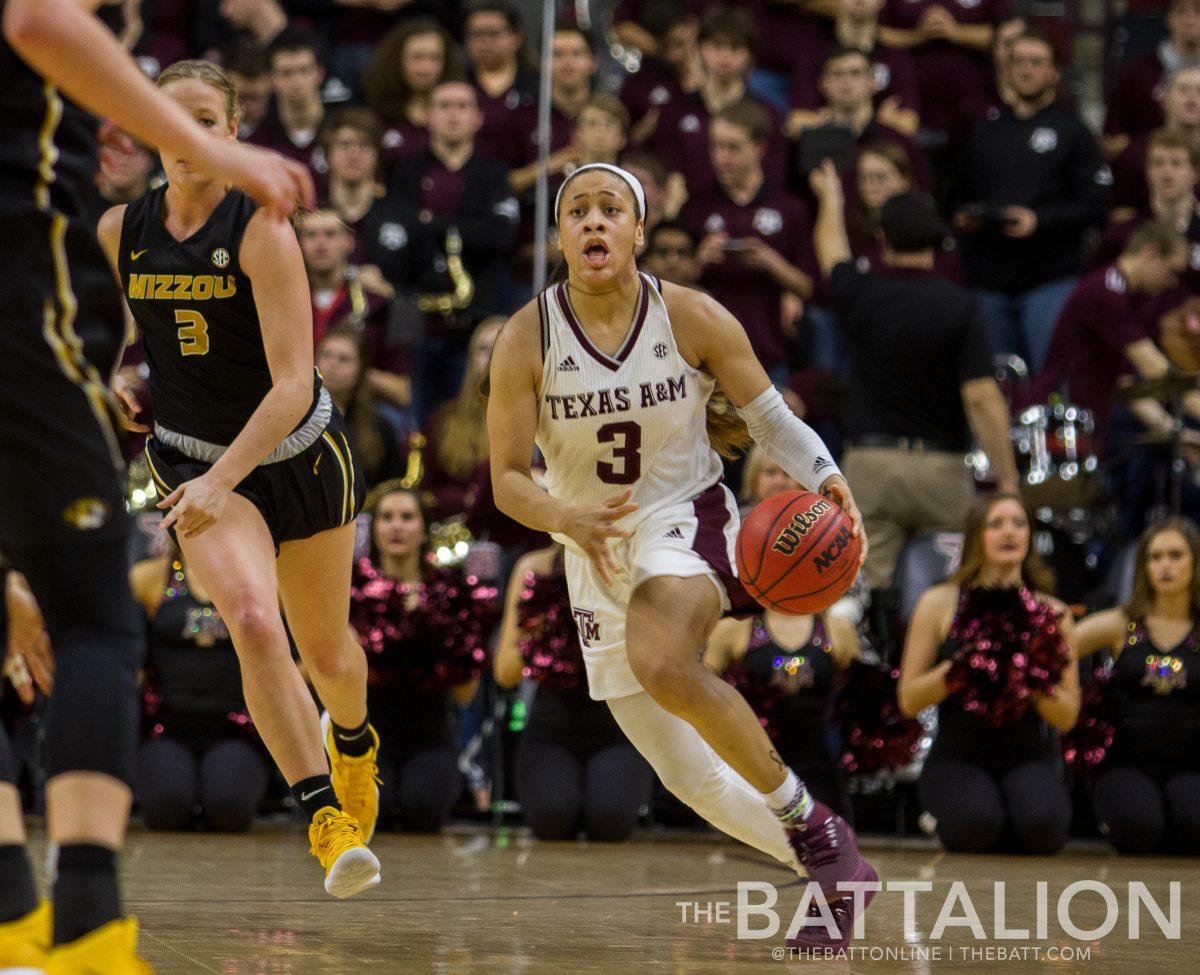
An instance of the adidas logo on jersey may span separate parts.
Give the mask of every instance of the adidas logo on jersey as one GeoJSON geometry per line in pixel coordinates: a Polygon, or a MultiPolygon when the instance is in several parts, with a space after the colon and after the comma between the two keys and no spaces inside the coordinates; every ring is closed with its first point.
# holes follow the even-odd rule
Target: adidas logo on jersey
{"type": "Polygon", "coordinates": [[[682,530],[677,526],[667,531],[663,536],[665,538],[683,539],[684,537],[682,530]]]}
{"type": "Polygon", "coordinates": [[[571,355],[568,355],[565,359],[560,362],[557,367],[557,371],[579,371],[580,368],[571,355]]]}

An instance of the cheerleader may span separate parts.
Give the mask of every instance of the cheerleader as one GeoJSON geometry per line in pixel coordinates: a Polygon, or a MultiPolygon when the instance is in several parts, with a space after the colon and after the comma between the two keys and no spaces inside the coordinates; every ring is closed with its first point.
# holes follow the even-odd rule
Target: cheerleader
{"type": "Polygon", "coordinates": [[[590,700],[584,675],[584,665],[567,589],[561,544],[529,553],[517,562],[508,588],[494,668],[497,685],[511,689],[526,676],[536,681],[536,689],[516,758],[517,793],[527,825],[540,840],[573,839],[581,829],[588,839],[606,841],[626,840],[635,828],[641,806],[647,801],[653,781],[651,768],[627,739],[603,702],[590,700]]]}
{"type": "Polygon", "coordinates": [[[144,823],[152,830],[182,830],[191,827],[197,806],[206,827],[217,832],[243,832],[249,828],[268,785],[268,771],[244,703],[238,659],[224,622],[201,583],[187,572],[181,553],[173,546],[169,555],[140,562],[131,569],[131,587],[147,618],[148,652],[143,684],[144,715],[148,739],[138,749],[134,789],[144,823]]]}
{"type": "Polygon", "coordinates": [[[848,808],[832,719],[835,696],[840,676],[861,651],[858,634],[850,621],[828,614],[796,616],[768,610],[751,619],[724,619],[714,630],[704,654],[704,663],[741,690],[761,720],[784,762],[804,780],[814,797],[844,816],[848,808]]]}
{"type": "Polygon", "coordinates": [[[1066,606],[1048,595],[1054,578],[1031,547],[1031,523],[1017,495],[999,493],[977,499],[966,520],[962,566],[948,582],[928,590],[918,602],[903,651],[898,691],[901,710],[912,717],[925,706],[938,705],[938,732],[918,784],[923,806],[936,818],[938,836],[947,850],[981,853],[995,849],[1007,829],[1021,853],[1052,853],[1064,846],[1071,812],[1057,737],[1075,724],[1081,696],[1074,656],[1074,626],[1066,606]],[[1050,672],[1050,677],[1038,684],[1033,677],[1035,666],[1050,672]],[[996,686],[986,680],[993,673],[1010,679],[996,686]]]}
{"type": "Polygon", "coordinates": [[[437,832],[446,823],[461,791],[453,705],[472,701],[487,659],[488,639],[497,614],[495,589],[477,584],[457,569],[438,569],[431,564],[427,523],[417,493],[392,483],[383,485],[368,506],[372,519],[369,556],[356,566],[351,593],[351,622],[368,658],[368,705],[390,747],[381,757],[380,824],[423,833],[437,832]]]}
{"type": "Polygon", "coordinates": [[[1079,624],[1078,637],[1081,657],[1106,648],[1113,658],[1110,686],[1117,715],[1115,736],[1094,785],[1097,816],[1112,845],[1120,852],[1142,854],[1164,848],[1175,852],[1200,853],[1200,624],[1200,533],[1191,521],[1171,517],[1149,526],[1139,541],[1132,595],[1124,605],[1090,615],[1079,624]]]}

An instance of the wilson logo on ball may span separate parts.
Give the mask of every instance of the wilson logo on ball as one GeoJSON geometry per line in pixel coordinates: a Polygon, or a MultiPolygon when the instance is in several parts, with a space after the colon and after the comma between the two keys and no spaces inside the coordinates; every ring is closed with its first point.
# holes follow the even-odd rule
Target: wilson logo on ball
{"type": "Polygon", "coordinates": [[[772,546],[773,550],[783,555],[788,556],[792,555],[812,526],[816,524],[822,514],[832,510],[833,506],[831,502],[823,499],[816,502],[805,511],[794,514],[790,522],[780,533],[772,546]]]}
{"type": "Polygon", "coordinates": [[[814,560],[814,565],[818,574],[824,574],[829,568],[837,563],[838,558],[850,542],[853,536],[849,529],[842,527],[828,546],[817,555],[814,560]]]}

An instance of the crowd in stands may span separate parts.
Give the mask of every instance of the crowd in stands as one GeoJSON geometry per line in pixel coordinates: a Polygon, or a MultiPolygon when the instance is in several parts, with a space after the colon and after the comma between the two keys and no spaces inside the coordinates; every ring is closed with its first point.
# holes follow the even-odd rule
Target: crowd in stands
{"type": "MultiPolygon", "coordinates": [[[[436,831],[462,803],[515,798],[537,836],[622,839],[653,802],[653,773],[585,688],[557,549],[494,507],[482,392],[498,329],[559,264],[554,227],[535,226],[540,150],[548,150],[549,199],[572,169],[589,162],[620,163],[646,188],[645,273],[709,292],[734,313],[790,407],[820,431],[842,462],[873,541],[863,581],[831,614],[722,622],[705,654],[712,668],[765,688],[782,753],[834,809],[850,809],[841,747],[829,718],[846,675],[867,660],[899,668],[898,708],[908,716],[936,708],[940,732],[920,774],[920,800],[948,849],[1053,852],[1065,843],[1079,789],[1094,797],[1097,820],[1119,850],[1200,849],[1200,538],[1186,517],[1200,510],[1200,387],[1158,393],[1152,382],[1200,367],[1200,0],[1165,0],[1143,55],[1109,64],[1102,132],[1081,113],[1068,26],[1020,0],[626,0],[560,5],[549,63],[537,64],[538,5],[506,0],[162,0],[107,8],[148,75],[189,56],[218,61],[239,87],[241,138],[300,160],[312,170],[320,200],[294,219],[311,286],[316,363],[347,422],[371,489],[352,619],[371,661],[371,709],[384,740],[385,825],[436,831]],[[996,618],[999,590],[1032,641],[1049,632],[1070,661],[1029,707],[1003,724],[973,696],[964,657],[996,618]],[[1100,651],[1116,735],[1085,774],[1064,764],[1059,740],[1087,709],[1077,659],[1100,651]],[[962,534],[960,567],[913,571],[934,540],[962,534]],[[1072,628],[1066,603],[1050,617],[1028,599],[1053,592],[1052,562],[1067,604],[1103,611],[1072,628]],[[540,73],[550,72],[549,146],[538,144],[540,73]],[[513,754],[489,746],[502,732],[520,738],[513,754]],[[548,236],[546,267],[534,268],[539,230],[548,236]],[[1156,750],[1133,747],[1133,738],[1175,741],[1156,750]],[[1144,381],[1141,397],[1119,391],[1132,377],[1144,381]]],[[[133,569],[151,640],[138,794],[144,821],[154,828],[245,829],[270,786],[265,761],[240,701],[230,638],[175,551],[161,550],[133,569]]],[[[162,178],[152,151],[109,139],[96,178],[96,211],[139,197],[162,178]]],[[[727,478],[749,504],[796,485],[760,456],[727,465],[727,478]]],[[[140,374],[136,345],[122,368],[140,374]]]]}

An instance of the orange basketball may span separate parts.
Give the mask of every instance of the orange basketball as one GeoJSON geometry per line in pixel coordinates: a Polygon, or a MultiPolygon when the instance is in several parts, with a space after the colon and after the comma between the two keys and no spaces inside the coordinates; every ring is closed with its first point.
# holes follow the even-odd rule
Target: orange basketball
{"type": "Polygon", "coordinates": [[[852,534],[852,522],[834,501],[812,492],[791,491],[780,493],[758,504],[743,521],[737,541],[736,556],[739,579],[749,594],[765,607],[794,615],[813,614],[826,609],[845,593],[855,580],[861,549],[860,539],[852,534]]]}

